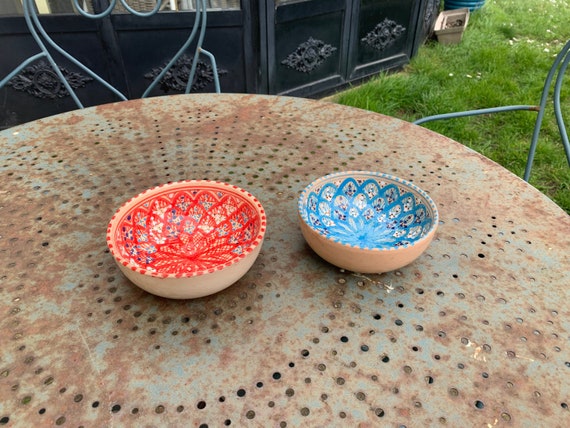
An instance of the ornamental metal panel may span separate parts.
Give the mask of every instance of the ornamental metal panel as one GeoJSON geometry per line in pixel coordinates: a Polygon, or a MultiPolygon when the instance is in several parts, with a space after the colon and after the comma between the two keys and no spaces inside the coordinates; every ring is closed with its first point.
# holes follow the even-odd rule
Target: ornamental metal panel
{"type": "MultiPolygon", "coordinates": [[[[440,0],[269,0],[260,2],[249,0],[208,1],[208,25],[204,45],[216,58],[222,92],[276,94],[317,97],[384,70],[400,67],[408,62],[429,34],[437,16],[440,0]]],[[[76,14],[41,15],[40,19],[47,31],[61,47],[132,98],[140,97],[149,80],[171,59],[175,51],[192,27],[195,2],[190,0],[177,3],[179,11],[167,11],[172,3],[165,0],[166,8],[151,19],[144,19],[125,13],[114,13],[97,23],[76,14]]],[[[75,104],[50,77],[52,72],[40,63],[34,63],[0,91],[0,98],[6,107],[0,111],[0,129],[77,108],[75,104]],[[58,95],[49,95],[54,90],[58,95]]],[[[3,16],[0,9],[0,80],[9,74],[15,66],[38,51],[22,16],[3,16]]],[[[72,79],[86,106],[114,102],[118,99],[54,53],[62,72],[72,79]]],[[[168,95],[178,93],[193,54],[192,46],[151,95],[168,95]]],[[[199,64],[193,91],[214,92],[213,71],[206,61],[199,64]]],[[[109,0],[92,0],[87,3],[90,11],[99,13],[107,7],[109,0]]],[[[52,12],[71,11],[65,2],[49,2],[52,12]]]]}

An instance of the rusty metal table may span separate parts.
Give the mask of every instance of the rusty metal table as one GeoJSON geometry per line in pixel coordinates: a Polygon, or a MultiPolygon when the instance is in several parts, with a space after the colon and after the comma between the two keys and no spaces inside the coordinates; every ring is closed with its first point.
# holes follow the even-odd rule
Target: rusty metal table
{"type": "Polygon", "coordinates": [[[566,427],[570,425],[570,217],[541,193],[496,164],[449,139],[403,121],[357,109],[310,100],[254,95],[185,95],[132,101],[70,112],[0,132],[0,341],[0,426],[186,426],[209,427],[385,426],[389,427],[462,426],[566,427]],[[218,294],[197,300],[178,301],[159,298],[139,290],[121,275],[105,245],[106,224],[120,204],[145,189],[169,181],[194,178],[227,181],[249,190],[263,203],[268,215],[268,230],[260,257],[242,280],[218,294]],[[403,269],[386,274],[365,276],[341,270],[322,261],[307,247],[297,226],[296,199],[304,186],[320,175],[347,169],[378,170],[409,179],[430,193],[440,209],[441,223],[436,239],[420,259],[403,269]]]}

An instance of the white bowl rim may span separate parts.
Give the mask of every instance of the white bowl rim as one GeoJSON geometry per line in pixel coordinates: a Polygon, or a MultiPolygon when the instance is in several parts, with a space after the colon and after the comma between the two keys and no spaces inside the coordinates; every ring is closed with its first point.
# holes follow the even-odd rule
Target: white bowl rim
{"type": "Polygon", "coordinates": [[[117,262],[133,271],[143,275],[158,278],[188,278],[200,276],[220,271],[236,263],[252,253],[254,249],[260,245],[263,241],[267,226],[267,220],[265,211],[259,200],[247,191],[235,185],[219,181],[209,180],[199,180],[184,180],[166,183],[147,189],[126,201],[114,214],[108,224],[106,235],[107,245],[111,253],[117,262]],[[242,254],[233,258],[227,262],[214,268],[199,270],[182,274],[164,273],[146,269],[127,260],[118,252],[114,245],[114,241],[113,237],[120,222],[128,212],[142,200],[146,199],[153,194],[177,187],[181,189],[201,188],[224,189],[240,195],[250,202],[257,212],[260,220],[260,225],[258,234],[251,244],[246,248],[242,254]]]}
{"type": "Polygon", "coordinates": [[[357,170],[344,171],[336,172],[319,177],[306,186],[298,198],[298,213],[300,218],[307,227],[312,231],[319,234],[327,241],[349,248],[377,252],[394,252],[399,251],[416,246],[426,241],[431,239],[439,224],[439,213],[435,203],[428,193],[413,183],[399,177],[389,174],[375,171],[357,170]],[[354,178],[360,176],[374,178],[385,178],[394,181],[412,189],[425,198],[428,203],[434,212],[433,221],[427,233],[422,237],[408,244],[397,247],[376,248],[365,247],[349,244],[325,235],[319,230],[314,228],[309,222],[304,208],[306,199],[311,190],[320,183],[330,181],[336,178],[354,178]]]}

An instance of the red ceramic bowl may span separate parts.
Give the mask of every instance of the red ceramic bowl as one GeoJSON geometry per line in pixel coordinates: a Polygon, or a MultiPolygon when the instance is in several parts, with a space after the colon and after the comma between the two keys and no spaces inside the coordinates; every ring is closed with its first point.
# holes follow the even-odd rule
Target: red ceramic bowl
{"type": "Polygon", "coordinates": [[[248,192],[234,185],[206,180],[193,180],[171,183],[147,190],[125,203],[112,218],[107,229],[107,244],[118,265],[127,278],[146,291],[164,297],[181,299],[202,297],[223,290],[240,279],[254,263],[260,251],[266,228],[266,215],[260,202],[248,192]]]}

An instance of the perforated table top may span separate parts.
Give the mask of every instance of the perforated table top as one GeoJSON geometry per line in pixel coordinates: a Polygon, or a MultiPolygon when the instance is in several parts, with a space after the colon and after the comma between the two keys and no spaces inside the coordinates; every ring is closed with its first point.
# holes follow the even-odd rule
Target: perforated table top
{"type": "Polygon", "coordinates": [[[281,427],[384,426],[391,427],[458,426],[570,427],[570,217],[541,193],[491,161],[449,139],[412,124],[370,112],[317,101],[280,97],[230,94],[175,96],[132,101],[71,112],[9,129],[0,134],[0,426],[112,426],[281,427]],[[239,282],[214,296],[193,300],[168,300],[143,292],[121,275],[104,241],[108,221],[122,203],[143,190],[170,181],[203,178],[234,183],[258,197],[267,212],[268,227],[261,254],[252,268],[239,282]],[[339,170],[383,171],[414,182],[433,196],[442,217],[435,241],[419,259],[405,268],[382,275],[363,275],[341,270],[321,260],[306,246],[298,226],[296,201],[302,189],[315,178],[339,170]]]}

